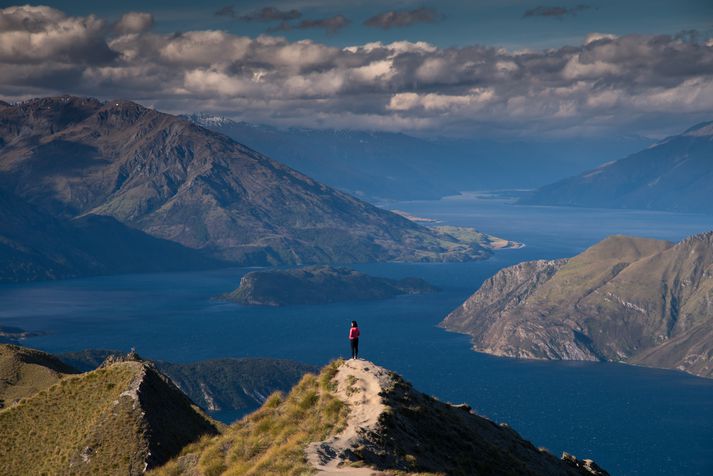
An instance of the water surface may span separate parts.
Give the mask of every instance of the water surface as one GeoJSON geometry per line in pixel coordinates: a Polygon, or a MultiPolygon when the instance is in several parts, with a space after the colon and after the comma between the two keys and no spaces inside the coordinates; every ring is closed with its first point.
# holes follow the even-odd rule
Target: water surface
{"type": "Polygon", "coordinates": [[[361,346],[363,356],[400,373],[422,390],[448,401],[470,403],[476,411],[495,420],[508,422],[523,436],[559,455],[563,449],[580,457],[592,457],[615,475],[713,475],[713,382],[678,372],[605,363],[535,362],[493,357],[471,351],[468,337],[436,328],[437,323],[499,269],[523,260],[571,256],[609,234],[627,234],[673,240],[713,228],[713,217],[636,211],[593,210],[553,207],[520,207],[496,200],[482,200],[470,195],[433,202],[392,203],[392,207],[457,225],[468,225],[528,244],[525,249],[500,251],[489,261],[457,264],[373,264],[356,266],[363,271],[389,277],[419,276],[444,289],[438,294],[406,296],[383,301],[262,309],[215,301],[212,297],[235,288],[247,268],[199,272],[113,276],[0,287],[0,324],[48,332],[25,343],[54,353],[89,348],[129,349],[133,345],[145,357],[180,362],[231,356],[263,356],[295,359],[318,365],[349,353],[346,336],[349,320],[359,320],[363,335],[361,346]]]}

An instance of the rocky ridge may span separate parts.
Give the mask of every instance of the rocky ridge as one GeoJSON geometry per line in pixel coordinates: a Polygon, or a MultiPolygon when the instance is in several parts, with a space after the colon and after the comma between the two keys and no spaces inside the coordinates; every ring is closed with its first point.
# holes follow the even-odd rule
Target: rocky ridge
{"type": "Polygon", "coordinates": [[[470,334],[475,350],[503,356],[537,359],[594,360],[619,361],[643,365],[676,369],[706,377],[713,377],[713,247],[713,231],[690,237],[676,244],[659,240],[625,237],[610,237],[571,259],[526,262],[502,270],[484,282],[480,289],[444,319],[441,325],[449,330],[470,334]]]}

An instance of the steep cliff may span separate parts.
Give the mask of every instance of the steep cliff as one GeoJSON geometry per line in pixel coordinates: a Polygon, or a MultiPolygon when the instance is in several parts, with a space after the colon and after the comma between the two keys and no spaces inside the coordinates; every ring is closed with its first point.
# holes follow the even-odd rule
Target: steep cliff
{"type": "Polygon", "coordinates": [[[448,329],[472,335],[474,350],[512,357],[543,359],[608,360],[679,369],[706,377],[713,375],[713,231],[688,238],[675,245],[665,241],[625,237],[610,237],[575,257],[565,260],[522,263],[502,270],[488,280],[462,305],[446,317],[441,325],[448,329]]]}

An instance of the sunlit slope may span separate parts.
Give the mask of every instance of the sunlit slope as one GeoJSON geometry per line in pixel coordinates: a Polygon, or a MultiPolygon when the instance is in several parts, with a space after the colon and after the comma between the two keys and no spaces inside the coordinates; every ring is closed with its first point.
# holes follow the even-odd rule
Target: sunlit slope
{"type": "Polygon", "coordinates": [[[446,328],[472,335],[475,350],[501,355],[527,358],[625,361],[639,364],[679,369],[702,376],[713,376],[713,266],[713,231],[693,236],[674,245],[665,241],[627,237],[610,237],[571,259],[523,263],[499,271],[462,305],[446,317],[442,324],[446,328]]]}
{"type": "Polygon", "coordinates": [[[77,371],[61,362],[58,358],[43,352],[14,345],[0,344],[0,408],[11,405],[23,398],[32,395],[53,385],[68,374],[78,373],[77,371]]]}
{"type": "Polygon", "coordinates": [[[217,432],[216,426],[193,406],[187,397],[148,364],[135,361],[126,361],[112,364],[88,373],[63,378],[56,384],[20,401],[16,404],[0,411],[0,458],[4,474],[21,475],[57,475],[76,474],[135,475],[142,474],[146,468],[165,462],[187,444],[203,435],[217,432]]]}

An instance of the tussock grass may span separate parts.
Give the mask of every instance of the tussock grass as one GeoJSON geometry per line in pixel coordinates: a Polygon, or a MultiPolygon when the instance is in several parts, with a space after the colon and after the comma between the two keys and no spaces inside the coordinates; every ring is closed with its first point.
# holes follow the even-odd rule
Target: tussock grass
{"type": "Polygon", "coordinates": [[[253,476],[274,475],[295,476],[312,474],[312,470],[305,458],[304,453],[309,443],[323,440],[344,429],[349,408],[331,393],[334,388],[333,379],[342,360],[330,364],[318,375],[308,374],[286,395],[279,392],[271,395],[260,409],[230,426],[222,435],[204,438],[184,450],[181,455],[162,467],[154,470],[151,474],[165,476],[196,474],[207,476],[253,476]]]}
{"type": "Polygon", "coordinates": [[[65,377],[58,383],[0,412],[0,462],[2,474],[14,475],[105,474],[118,474],[118,468],[127,468],[126,456],[137,453],[137,440],[130,435],[137,433],[139,422],[130,411],[123,411],[122,406],[131,404],[124,397],[120,403],[114,403],[137,375],[138,364],[126,363],[97,370],[89,374],[65,377]],[[82,453],[83,448],[92,448],[84,453],[84,459],[82,453]],[[93,458],[100,453],[101,457],[93,458]]]}

